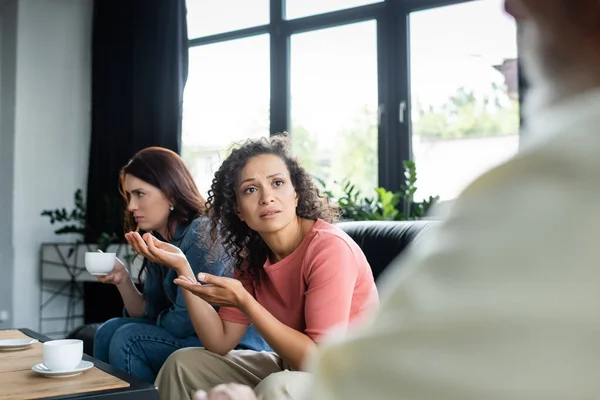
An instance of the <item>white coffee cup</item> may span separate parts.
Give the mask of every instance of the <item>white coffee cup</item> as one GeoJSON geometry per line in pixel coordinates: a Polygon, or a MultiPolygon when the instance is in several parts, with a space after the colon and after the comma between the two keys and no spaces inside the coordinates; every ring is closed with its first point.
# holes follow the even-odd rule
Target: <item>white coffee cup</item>
{"type": "Polygon", "coordinates": [[[92,275],[106,275],[113,270],[115,264],[116,258],[116,253],[89,252],[85,252],[85,267],[88,272],[92,275]]]}
{"type": "Polygon", "coordinates": [[[83,354],[83,341],[78,339],[67,339],[63,340],[52,340],[43,343],[43,362],[46,367],[52,371],[69,371],[75,369],[81,362],[83,354]]]}

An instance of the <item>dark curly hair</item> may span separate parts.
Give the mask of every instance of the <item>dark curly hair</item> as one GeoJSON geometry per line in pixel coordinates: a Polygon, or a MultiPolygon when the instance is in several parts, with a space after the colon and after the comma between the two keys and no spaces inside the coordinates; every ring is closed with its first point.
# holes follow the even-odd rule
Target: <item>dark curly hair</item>
{"type": "Polygon", "coordinates": [[[278,156],[285,162],[294,188],[298,195],[298,204],[296,208],[296,215],[301,218],[313,220],[322,219],[333,224],[339,217],[339,212],[336,206],[330,204],[329,199],[326,195],[320,193],[309,174],[290,153],[289,138],[286,134],[279,134],[269,138],[251,139],[236,145],[214,176],[207,201],[211,223],[211,234],[214,241],[220,236],[226,250],[234,258],[234,267],[240,277],[260,281],[265,275],[263,266],[269,255],[269,250],[266,244],[257,232],[251,229],[245,222],[241,221],[235,211],[237,202],[236,193],[241,172],[250,159],[259,155],[270,154],[278,156]]]}

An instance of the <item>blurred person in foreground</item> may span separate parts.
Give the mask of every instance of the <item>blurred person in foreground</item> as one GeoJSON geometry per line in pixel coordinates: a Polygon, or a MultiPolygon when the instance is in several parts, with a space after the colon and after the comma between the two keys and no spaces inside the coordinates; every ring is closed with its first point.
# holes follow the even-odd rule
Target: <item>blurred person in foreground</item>
{"type": "MultiPolygon", "coordinates": [[[[522,61],[531,86],[525,105],[526,124],[525,143],[517,157],[481,176],[459,197],[445,222],[412,248],[407,257],[391,266],[382,291],[380,312],[360,331],[328,341],[310,363],[317,380],[307,399],[539,399],[597,399],[600,393],[600,317],[600,246],[598,242],[600,215],[596,201],[600,193],[600,0],[505,0],[506,9],[522,26],[522,61]]],[[[224,398],[228,390],[239,399],[243,388],[231,386],[217,388],[203,398],[224,398]]]]}

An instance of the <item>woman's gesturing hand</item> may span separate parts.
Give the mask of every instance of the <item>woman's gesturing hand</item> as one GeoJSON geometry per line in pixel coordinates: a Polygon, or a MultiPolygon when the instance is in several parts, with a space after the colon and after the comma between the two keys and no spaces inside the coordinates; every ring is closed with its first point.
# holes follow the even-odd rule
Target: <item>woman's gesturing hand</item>
{"type": "Polygon", "coordinates": [[[176,270],[176,271],[180,271],[189,265],[185,255],[181,249],[169,243],[161,241],[149,233],[145,233],[142,238],[138,232],[130,232],[124,235],[126,239],[135,252],[145,257],[150,261],[154,263],[163,265],[176,270]]]}
{"type": "Polygon", "coordinates": [[[239,280],[225,277],[221,277],[203,273],[199,273],[198,278],[199,282],[193,280],[187,277],[183,276],[178,277],[174,282],[181,287],[191,292],[208,303],[214,306],[221,306],[234,307],[239,309],[243,307],[250,297],[250,295],[239,280]]]}

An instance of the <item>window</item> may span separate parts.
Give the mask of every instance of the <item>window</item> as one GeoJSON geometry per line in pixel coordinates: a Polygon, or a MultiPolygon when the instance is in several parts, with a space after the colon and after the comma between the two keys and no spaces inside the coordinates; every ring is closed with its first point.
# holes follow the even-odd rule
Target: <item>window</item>
{"type": "Polygon", "coordinates": [[[216,1],[200,0],[186,0],[188,28],[188,37],[191,39],[256,26],[267,24],[269,23],[269,0],[220,0],[216,1]]]}
{"type": "Polygon", "coordinates": [[[189,75],[184,94],[182,146],[182,156],[191,170],[202,194],[208,193],[214,175],[226,153],[233,143],[245,139],[269,135],[269,37],[265,35],[253,37],[190,48],[189,56],[189,75]]]}
{"type": "Polygon", "coordinates": [[[378,0],[287,0],[285,4],[286,8],[286,18],[291,19],[309,16],[334,11],[351,8],[378,2],[378,0]]]}
{"type": "Polygon", "coordinates": [[[516,28],[514,21],[503,12],[501,0],[488,0],[471,2],[410,13],[410,35],[412,110],[412,150],[418,173],[418,186],[417,197],[440,196],[442,200],[452,199],[480,174],[513,156],[519,148],[519,115],[517,67],[516,28]]]}
{"type": "Polygon", "coordinates": [[[326,189],[339,192],[340,184],[347,178],[366,196],[372,197],[375,186],[398,192],[405,182],[403,161],[413,158],[418,172],[416,199],[438,195],[444,200],[453,199],[477,176],[513,155],[519,146],[519,101],[516,24],[502,9],[502,0],[227,0],[220,1],[188,0],[188,30],[190,41],[189,75],[184,97],[183,143],[182,154],[192,169],[202,191],[207,192],[215,171],[233,143],[241,140],[284,131],[291,132],[293,152],[312,175],[324,181],[326,189]]]}
{"type": "Polygon", "coordinates": [[[334,181],[341,183],[348,178],[364,193],[371,193],[378,185],[377,136],[377,50],[375,21],[359,23],[293,35],[291,41],[291,134],[294,153],[311,173],[327,183],[327,187],[335,187],[334,181]]]}

